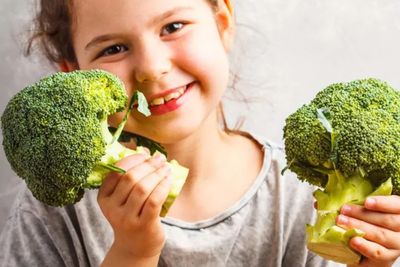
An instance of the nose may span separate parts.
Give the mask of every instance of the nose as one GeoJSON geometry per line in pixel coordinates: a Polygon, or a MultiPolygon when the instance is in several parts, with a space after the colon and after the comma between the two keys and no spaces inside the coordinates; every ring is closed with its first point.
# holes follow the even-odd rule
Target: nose
{"type": "Polygon", "coordinates": [[[157,81],[171,71],[172,65],[170,54],[166,45],[161,42],[157,41],[146,41],[141,44],[139,49],[137,49],[135,59],[135,77],[138,82],[141,83],[157,81]]]}

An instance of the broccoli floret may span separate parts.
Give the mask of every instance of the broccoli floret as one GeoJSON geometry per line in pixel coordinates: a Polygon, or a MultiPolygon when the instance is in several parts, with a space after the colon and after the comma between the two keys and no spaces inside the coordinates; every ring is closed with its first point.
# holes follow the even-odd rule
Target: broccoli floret
{"type": "MultiPolygon", "coordinates": [[[[125,172],[113,165],[118,161],[126,156],[140,152],[140,150],[131,150],[120,144],[118,140],[133,105],[137,103],[139,111],[148,116],[147,101],[141,93],[136,91],[129,104],[123,83],[115,76],[102,70],[78,71],[67,73],[59,72],[44,78],[38,82],[23,89],[10,100],[1,118],[3,137],[3,145],[6,156],[12,168],[19,177],[23,178],[33,195],[39,200],[49,205],[56,206],[62,206],[78,202],[83,196],[85,189],[99,188],[106,176],[110,171],[125,172]],[[108,128],[107,117],[117,112],[123,111],[127,107],[125,116],[115,133],[111,134],[108,128]]],[[[180,185],[179,190],[171,191],[168,207],[182,187],[188,173],[187,169],[179,165],[176,161],[171,161],[174,183],[180,185]]]]}
{"type": "Polygon", "coordinates": [[[285,151],[288,164],[286,168],[294,172],[299,179],[320,187],[314,193],[317,203],[317,217],[315,225],[307,225],[307,245],[309,249],[328,259],[348,264],[354,264],[360,261],[361,256],[348,246],[349,239],[355,236],[363,236],[362,232],[356,229],[345,230],[335,225],[336,218],[342,206],[347,203],[362,204],[368,196],[400,194],[400,125],[400,93],[384,82],[377,79],[370,78],[346,83],[339,83],[331,85],[319,92],[310,103],[301,107],[287,118],[284,128],[285,151]]]}

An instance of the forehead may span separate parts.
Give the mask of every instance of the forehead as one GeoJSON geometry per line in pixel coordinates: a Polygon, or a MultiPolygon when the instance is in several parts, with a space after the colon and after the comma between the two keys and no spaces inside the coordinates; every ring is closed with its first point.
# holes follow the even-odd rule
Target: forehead
{"type": "Polygon", "coordinates": [[[73,21],[71,26],[75,34],[77,30],[81,31],[83,26],[85,31],[99,29],[106,30],[112,27],[122,27],[129,23],[131,28],[133,24],[143,25],[158,16],[169,11],[180,11],[186,9],[192,9],[193,12],[211,11],[211,0],[124,0],[74,0],[72,6],[73,21]]]}
{"type": "Polygon", "coordinates": [[[71,0],[71,6],[72,12],[75,16],[75,22],[89,17],[95,16],[99,18],[105,16],[105,18],[111,16],[115,18],[119,16],[133,14],[141,16],[149,16],[166,10],[167,9],[173,9],[179,6],[186,6],[196,8],[208,6],[207,7],[215,6],[215,1],[211,0],[134,0],[86,0],[82,1],[78,0],[71,0]]]}
{"type": "Polygon", "coordinates": [[[81,50],[94,40],[100,36],[119,36],[119,38],[130,38],[130,40],[135,40],[132,38],[142,38],[143,34],[157,31],[166,23],[170,23],[174,20],[185,19],[209,22],[215,23],[213,11],[209,0],[83,0],[74,0],[72,8],[73,19],[72,26],[72,40],[75,50],[81,50]]]}

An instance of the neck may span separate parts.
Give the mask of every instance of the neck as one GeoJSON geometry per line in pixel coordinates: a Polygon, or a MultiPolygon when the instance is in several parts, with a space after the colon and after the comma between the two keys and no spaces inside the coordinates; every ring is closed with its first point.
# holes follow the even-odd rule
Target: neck
{"type": "Polygon", "coordinates": [[[230,136],[220,128],[215,118],[209,118],[200,129],[193,134],[173,144],[163,144],[167,151],[169,159],[175,159],[182,165],[190,169],[189,178],[193,180],[199,177],[211,177],[211,174],[215,172],[215,169],[221,161],[221,157],[226,153],[229,146],[228,141],[230,136]]]}

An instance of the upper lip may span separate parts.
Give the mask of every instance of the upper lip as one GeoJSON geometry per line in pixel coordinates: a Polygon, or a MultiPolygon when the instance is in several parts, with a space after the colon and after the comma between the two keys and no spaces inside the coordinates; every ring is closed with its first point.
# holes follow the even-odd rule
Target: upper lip
{"type": "Polygon", "coordinates": [[[150,103],[155,99],[160,98],[162,98],[172,93],[177,91],[182,88],[186,88],[190,83],[188,83],[177,87],[175,87],[171,89],[164,90],[161,92],[153,94],[147,97],[147,102],[150,103]]]}

